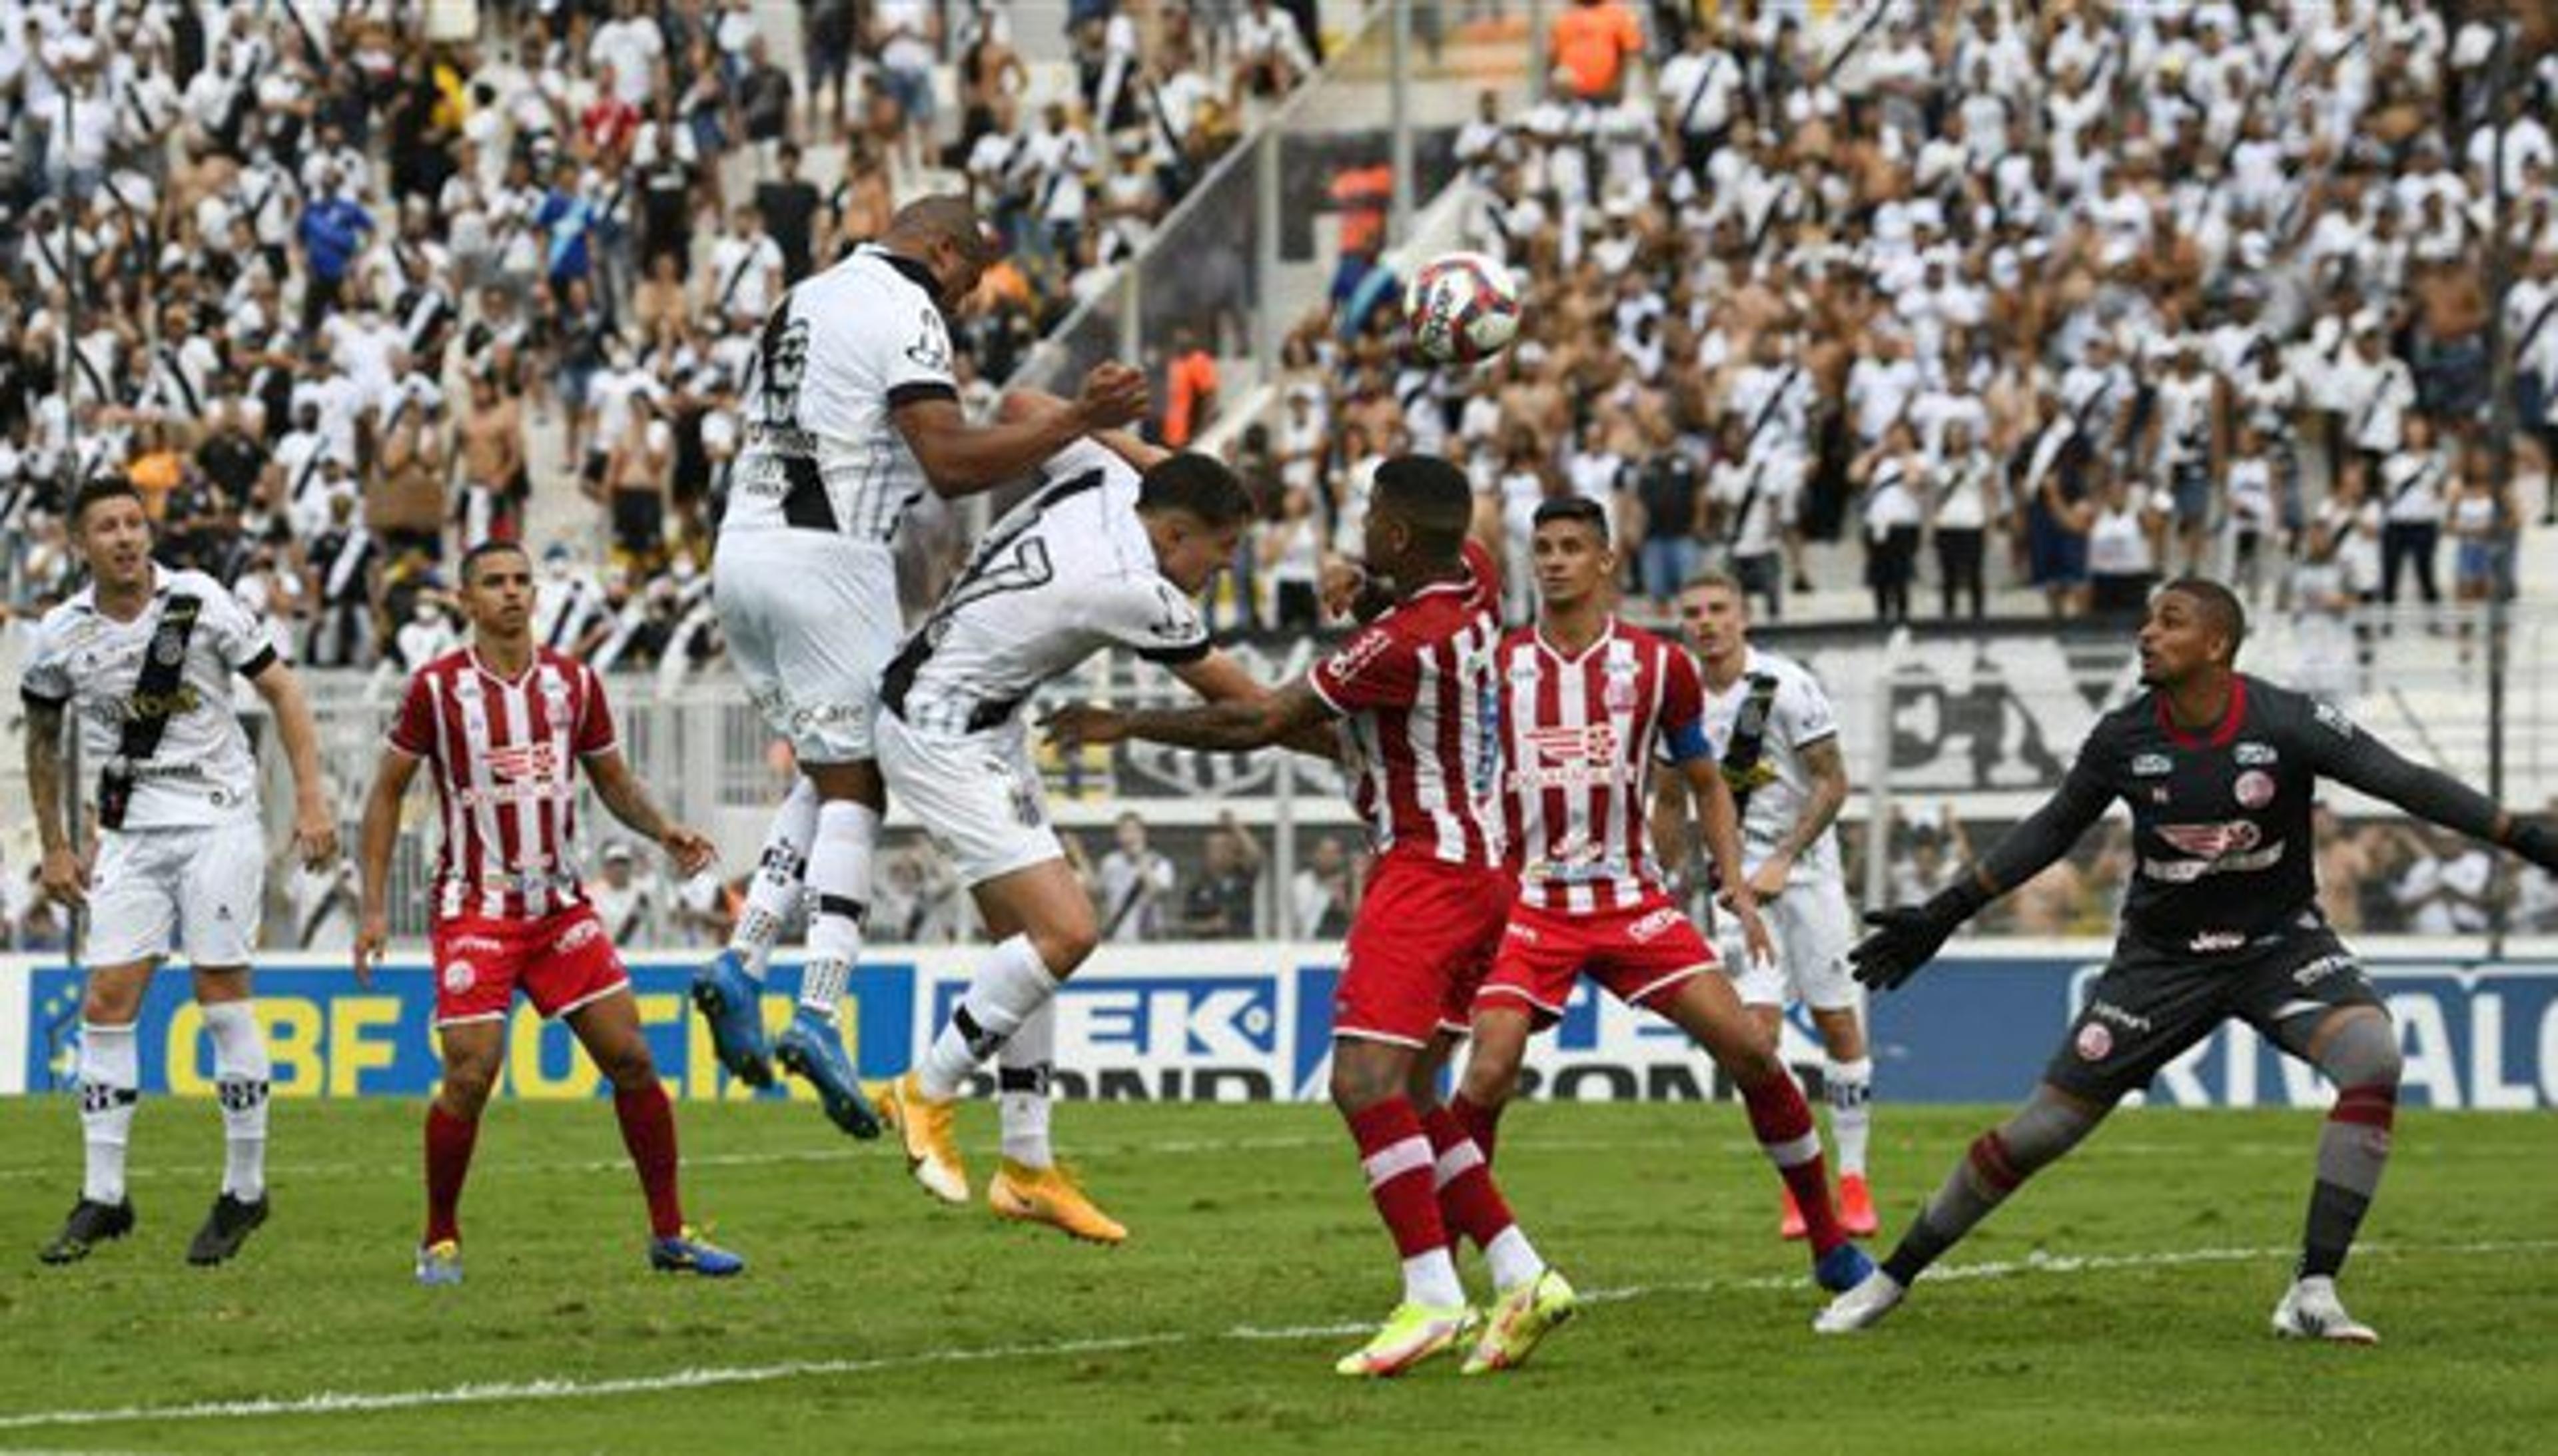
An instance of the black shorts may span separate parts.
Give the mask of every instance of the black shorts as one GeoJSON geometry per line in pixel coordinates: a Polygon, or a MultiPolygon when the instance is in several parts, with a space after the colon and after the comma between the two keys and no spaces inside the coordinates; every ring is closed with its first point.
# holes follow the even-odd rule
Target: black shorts
{"type": "Polygon", "coordinates": [[[2288,935],[2274,946],[2239,956],[2208,959],[2118,940],[2113,959],[2089,989],[2085,1004],[2046,1069],[2045,1081],[2070,1094],[2105,1104],[2146,1087],[2161,1068],[2235,1017],[2244,1021],[2270,1042],[2296,1054],[2320,1020],[2339,1007],[2381,1004],[2356,959],[2330,931],[2322,929],[2288,935]]]}

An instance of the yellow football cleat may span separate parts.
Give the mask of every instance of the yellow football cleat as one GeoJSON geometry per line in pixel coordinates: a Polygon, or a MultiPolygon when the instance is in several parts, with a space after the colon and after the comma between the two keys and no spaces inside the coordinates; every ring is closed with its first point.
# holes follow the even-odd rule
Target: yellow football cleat
{"type": "Polygon", "coordinates": [[[934,1100],[922,1093],[918,1075],[911,1072],[888,1086],[886,1098],[881,1102],[887,1123],[897,1129],[916,1180],[932,1196],[951,1204],[966,1204],[970,1198],[964,1163],[952,1140],[951,1129],[957,1098],[934,1100]]]}
{"type": "Polygon", "coordinates": [[[1108,1245],[1125,1241],[1127,1229],[1096,1208],[1072,1173],[1062,1164],[1036,1170],[1006,1157],[989,1183],[986,1202],[997,1217],[1009,1220],[1049,1225],[1076,1238],[1108,1245]]]}
{"type": "Polygon", "coordinates": [[[1473,1313],[1465,1304],[1439,1307],[1407,1303],[1398,1306],[1367,1344],[1338,1361],[1336,1373],[1347,1377],[1380,1379],[1398,1376],[1424,1360],[1459,1344],[1472,1325],[1473,1313]]]}
{"type": "Polygon", "coordinates": [[[1560,1273],[1549,1267],[1535,1278],[1501,1295],[1488,1313],[1484,1332],[1460,1373],[1469,1376],[1513,1369],[1522,1364],[1546,1336],[1569,1320],[1577,1310],[1577,1298],[1573,1289],[1560,1273]]]}
{"type": "Polygon", "coordinates": [[[897,1124],[892,1097],[899,1079],[863,1080],[859,1085],[863,1094],[874,1106],[884,1127],[893,1129],[897,1124]]]}

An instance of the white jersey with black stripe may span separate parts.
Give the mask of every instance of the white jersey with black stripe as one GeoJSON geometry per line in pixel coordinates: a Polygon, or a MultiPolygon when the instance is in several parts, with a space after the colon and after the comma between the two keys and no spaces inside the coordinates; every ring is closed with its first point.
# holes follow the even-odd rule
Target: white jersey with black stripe
{"type": "Polygon", "coordinates": [[[1121,456],[1082,440],[1049,458],[1040,489],[992,526],[924,626],[908,639],[882,677],[882,701],[914,730],[947,734],[978,732],[1010,722],[1037,687],[1068,671],[1105,646],[1123,645],[1149,660],[1170,664],[1194,660],[1208,653],[1208,634],[1193,600],[1162,574],[1137,507],[1141,477],[1121,456]]]}
{"type": "Polygon", "coordinates": [[[733,475],[721,533],[798,528],[832,532],[852,540],[886,545],[904,516],[928,489],[924,471],[894,419],[895,408],[920,398],[958,398],[949,339],[928,271],[915,261],[866,245],[841,262],[791,288],[769,317],[756,352],[747,394],[745,445],[733,475]]]}

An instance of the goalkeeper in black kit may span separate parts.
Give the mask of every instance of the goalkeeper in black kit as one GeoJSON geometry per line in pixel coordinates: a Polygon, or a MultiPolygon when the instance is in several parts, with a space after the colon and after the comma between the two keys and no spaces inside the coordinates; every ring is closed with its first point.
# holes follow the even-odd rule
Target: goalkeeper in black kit
{"type": "Polygon", "coordinates": [[[2321,1135],[2299,1268],[2272,1316],[2279,1335],[2370,1345],[2378,1337],[2342,1307],[2335,1283],[2387,1162],[2401,1064],[2394,1027],[2358,964],[2326,924],[2315,902],[2311,817],[2316,781],[2331,778],[2430,821],[2504,847],[2545,869],[2558,868],[2558,839],[2546,824],[2521,820],[2452,778],[2410,763],[2356,728],[2337,707],[2234,670],[2245,628],[2241,604],[2220,584],[2189,577],[2160,590],[2137,639],[2144,693],[2099,720],[2054,798],[1996,844],[1963,881],[1922,905],[1869,915],[1874,930],[1851,953],[1858,979],[1884,991],[1915,974],[1966,919],[2058,859],[2118,799],[2131,809],[2135,860],[2113,955],[2033,1094],[2004,1123],[1976,1139],[1877,1272],[1830,1303],[1813,1324],[1821,1334],[1864,1330],[1896,1308],[1918,1276],[2033,1175],[2079,1143],[2124,1095],[2233,1016],[2324,1074],[2339,1092],[2321,1135]]]}

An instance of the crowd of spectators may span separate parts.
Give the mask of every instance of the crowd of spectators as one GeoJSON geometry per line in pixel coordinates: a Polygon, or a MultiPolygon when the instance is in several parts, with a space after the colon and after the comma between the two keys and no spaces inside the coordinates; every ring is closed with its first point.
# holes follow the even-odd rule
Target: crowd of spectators
{"type": "Polygon", "coordinates": [[[495,535],[547,546],[544,640],[612,667],[690,667],[721,652],[705,567],[758,329],[782,289],[881,230],[901,194],[967,181],[1015,245],[964,313],[962,371],[978,393],[1076,298],[1076,273],[1115,262],[1232,137],[1249,98],[1294,85],[1313,66],[1312,5],[1148,6],[1149,42],[1118,4],[1015,7],[983,0],[577,0],[460,7],[478,29],[447,35],[437,7],[355,0],[256,5],[126,0],[10,0],[0,6],[0,613],[33,615],[77,583],[61,509],[77,480],[120,471],[143,489],[169,563],[212,570],[273,624],[284,650],[316,665],[399,667],[454,636],[445,573],[459,551],[495,535]],[[1013,42],[1017,24],[1066,25],[1071,62],[1042,95],[1013,42]]]}
{"type": "Polygon", "coordinates": [[[2301,3],[1840,3],[1815,22],[1797,5],[1691,6],[1575,0],[1552,18],[1551,74],[1515,116],[1490,91],[1454,143],[1474,193],[1463,241],[1507,263],[1527,303],[1521,341],[1488,367],[1431,369],[1404,352],[1372,232],[1346,220],[1343,266],[1325,311],[1291,334],[1274,410],[1237,447],[1278,500],[1252,557],[1247,607],[1275,626],[1310,621],[1303,585],[1328,553],[1353,549],[1373,464],[1399,449],[1446,453],[1469,465],[1482,495],[1481,533],[1517,559],[1539,500],[1572,493],[1609,501],[1626,543],[1629,592],[1657,606],[1700,563],[1728,565],[1751,586],[1762,620],[1797,612],[1807,591],[1866,587],[1878,618],[1980,616],[1998,589],[2033,587],[2057,616],[2132,611],[2161,576],[2198,566],[2233,577],[2252,598],[2292,603],[2306,584],[2357,604],[2509,594],[2525,511],[2548,510],[2558,419],[2558,151],[2549,128],[2558,81],[2547,17],[2508,27],[2509,84],[2499,105],[2489,87],[2498,31],[2434,0],[2305,0],[2301,3]],[[2489,431],[2488,268],[2498,162],[2514,282],[2500,323],[2515,365],[2513,487],[2498,483],[2489,431]],[[1824,538],[1860,542],[1856,551],[1806,552],[1824,538]]]}

